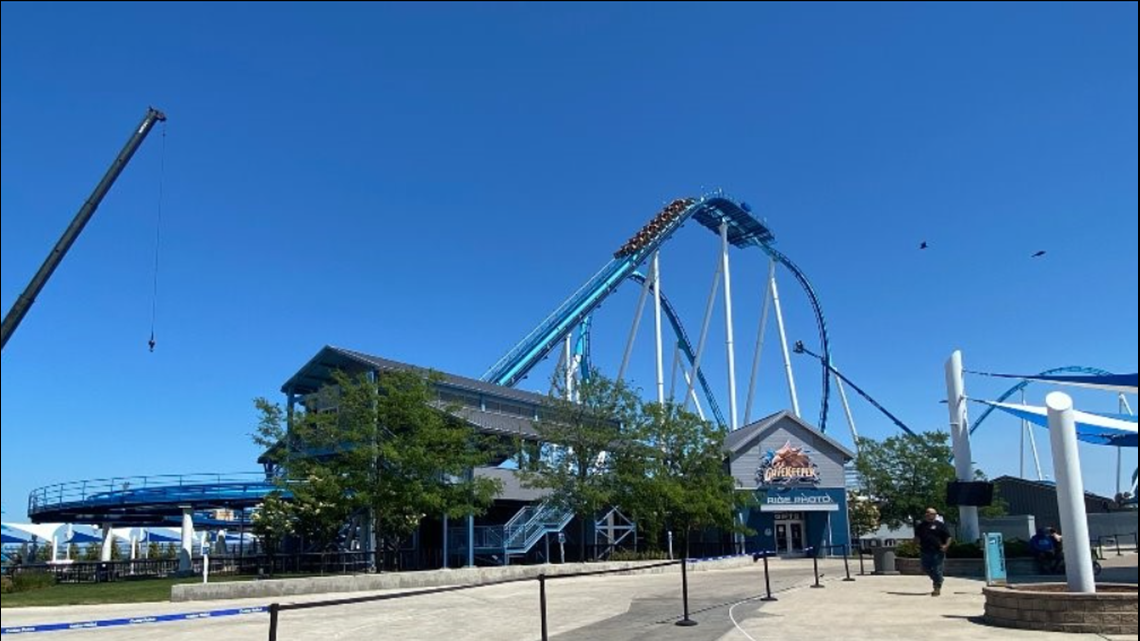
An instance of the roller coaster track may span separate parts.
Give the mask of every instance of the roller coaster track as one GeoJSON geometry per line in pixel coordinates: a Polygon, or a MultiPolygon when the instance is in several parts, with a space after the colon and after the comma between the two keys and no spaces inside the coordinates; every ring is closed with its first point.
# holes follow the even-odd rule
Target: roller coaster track
{"type": "MultiPolygon", "coordinates": [[[[665,313],[672,327],[677,338],[679,348],[692,368],[695,363],[695,354],[692,344],[676,310],[662,291],[662,309],[665,313]]],[[[710,409],[716,420],[718,425],[724,427],[728,425],[714,394],[702,370],[698,370],[697,377],[709,405],[710,409]]],[[[640,273],[634,272],[629,278],[643,287],[648,279],[640,273]]],[[[650,293],[654,288],[650,284],[650,293]]]]}
{"type": "MultiPolygon", "coordinates": [[[[1111,372],[1095,368],[1075,366],[1068,366],[1040,372],[1039,376],[1047,376],[1060,374],[1073,373],[1101,376],[1112,376],[1111,372]]],[[[1034,381],[1026,380],[1014,386],[999,397],[996,402],[1004,403],[1027,388],[1034,381]]],[[[984,422],[997,408],[989,406],[971,426],[970,432],[971,436],[979,429],[984,422]]]]}
{"type": "Polygon", "coordinates": [[[729,230],[729,242],[739,248],[756,246],[792,273],[810,300],[817,322],[823,359],[822,372],[822,394],[819,428],[826,433],[829,412],[831,347],[826,322],[819,298],[807,277],[790,258],[773,247],[774,237],[768,228],[753,217],[748,206],[718,192],[693,201],[684,201],[687,205],[680,214],[659,215],[660,227],[647,234],[643,232],[619,251],[613,260],[607,264],[483,375],[482,381],[509,387],[515,386],[563,340],[579,326],[625,281],[691,219],[718,233],[720,224],[727,223],[729,230]]]}

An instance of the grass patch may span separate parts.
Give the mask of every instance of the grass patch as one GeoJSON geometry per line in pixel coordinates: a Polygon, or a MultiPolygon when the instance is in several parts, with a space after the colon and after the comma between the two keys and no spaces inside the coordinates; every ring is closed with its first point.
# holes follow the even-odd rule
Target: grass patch
{"type": "MultiPolygon", "coordinates": [[[[143,603],[169,602],[173,586],[181,584],[191,584],[202,583],[200,579],[164,579],[129,581],[99,584],[69,584],[57,585],[29,592],[11,594],[4,592],[0,599],[0,605],[3,609],[18,608],[143,603]]],[[[237,578],[220,577],[210,583],[249,580],[245,577],[237,578]]]]}

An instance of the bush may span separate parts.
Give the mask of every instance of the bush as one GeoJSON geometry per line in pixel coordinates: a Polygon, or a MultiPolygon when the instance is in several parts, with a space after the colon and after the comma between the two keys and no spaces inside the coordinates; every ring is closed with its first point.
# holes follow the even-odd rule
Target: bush
{"type": "Polygon", "coordinates": [[[1033,554],[1029,544],[1019,539],[1012,539],[1005,542],[1005,554],[1007,559],[1012,559],[1033,558],[1033,554]]]}
{"type": "Polygon", "coordinates": [[[46,589],[56,585],[56,580],[54,574],[43,572],[33,572],[31,573],[21,573],[14,576],[11,580],[12,585],[10,593],[19,593],[28,592],[46,589]]]}
{"type": "Polygon", "coordinates": [[[919,545],[913,541],[902,541],[896,548],[896,555],[898,558],[909,559],[918,559],[921,555],[921,550],[919,545]]]}
{"type": "Polygon", "coordinates": [[[0,593],[7,595],[13,593],[13,585],[11,580],[7,576],[0,578],[0,593]]]}
{"type": "Polygon", "coordinates": [[[984,551],[982,547],[974,543],[954,543],[951,547],[947,554],[947,559],[984,559],[984,551]]]}
{"type": "MultiPolygon", "coordinates": [[[[954,543],[946,555],[948,559],[983,559],[985,554],[981,546],[971,543],[954,543]]],[[[1032,553],[1027,542],[1016,539],[1012,539],[1005,542],[1006,559],[1032,558],[1032,553]]],[[[920,546],[913,541],[903,541],[896,549],[897,558],[912,559],[918,559],[921,555],[920,546]]]]}
{"type": "Polygon", "coordinates": [[[645,552],[619,551],[610,556],[610,561],[615,562],[630,562],[653,561],[664,561],[669,559],[667,553],[661,552],[645,552]]]}

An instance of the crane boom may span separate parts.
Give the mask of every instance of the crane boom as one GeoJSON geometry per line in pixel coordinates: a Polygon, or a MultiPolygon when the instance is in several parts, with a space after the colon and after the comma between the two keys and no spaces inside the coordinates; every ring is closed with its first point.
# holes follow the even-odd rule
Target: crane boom
{"type": "Polygon", "coordinates": [[[167,120],[165,114],[153,108],[149,108],[145,116],[103,177],[55,246],[29,284],[3,319],[0,349],[4,348],[59,265],[92,217],[103,199],[156,123],[167,120]]]}

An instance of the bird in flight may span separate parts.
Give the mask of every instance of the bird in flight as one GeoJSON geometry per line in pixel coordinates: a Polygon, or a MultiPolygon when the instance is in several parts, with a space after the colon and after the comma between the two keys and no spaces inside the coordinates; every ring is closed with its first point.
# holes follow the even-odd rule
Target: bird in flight
{"type": "Polygon", "coordinates": [[[926,250],[930,247],[929,243],[924,241],[920,245],[920,250],[926,250]]]}
{"type": "Polygon", "coordinates": [[[1048,253],[1044,250],[1040,250],[1035,253],[1030,257],[1035,258],[1039,258],[1043,257],[1048,253]]]}

